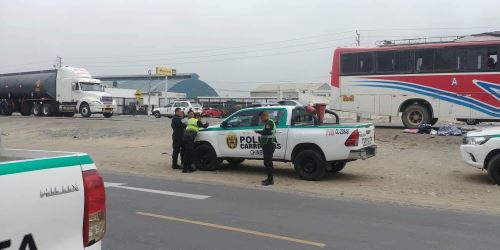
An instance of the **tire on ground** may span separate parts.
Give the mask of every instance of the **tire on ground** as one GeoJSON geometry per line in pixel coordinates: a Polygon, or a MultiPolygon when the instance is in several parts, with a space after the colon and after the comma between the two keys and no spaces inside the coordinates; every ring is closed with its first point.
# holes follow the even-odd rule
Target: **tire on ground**
{"type": "Polygon", "coordinates": [[[229,158],[225,160],[231,165],[236,166],[237,166],[244,162],[245,160],[246,159],[236,158],[229,158]]]}
{"type": "Polygon", "coordinates": [[[42,105],[42,115],[45,116],[52,116],[54,113],[54,109],[55,109],[53,104],[50,104],[46,103],[42,105]]]}
{"type": "Polygon", "coordinates": [[[152,113],[154,114],[153,115],[157,118],[161,118],[161,116],[160,112],[156,111],[152,113]]]}
{"type": "Polygon", "coordinates": [[[81,103],[80,109],[80,113],[82,116],[83,117],[87,118],[91,117],[92,114],[89,106],[87,103],[83,103],[82,105],[81,103]]]}
{"type": "Polygon", "coordinates": [[[427,108],[419,104],[414,104],[405,108],[403,112],[402,119],[403,124],[408,128],[417,128],[422,124],[427,123],[427,124],[431,123],[431,119],[432,119],[430,110],[427,108]]]}
{"type": "Polygon", "coordinates": [[[298,153],[294,160],[294,166],[295,170],[299,175],[301,179],[314,181],[322,179],[326,173],[326,163],[323,157],[320,153],[315,150],[305,150],[299,153],[298,153]]]}
{"type": "Polygon", "coordinates": [[[32,112],[34,116],[42,116],[42,104],[38,103],[34,103],[32,106],[32,112]]]}
{"type": "Polygon", "coordinates": [[[216,169],[219,164],[219,160],[217,157],[216,153],[212,147],[210,145],[206,144],[201,144],[197,146],[196,145],[194,152],[194,163],[197,169],[209,171],[212,171],[216,169]]]}
{"type": "Polygon", "coordinates": [[[11,105],[6,101],[1,101],[0,104],[0,115],[6,116],[10,116],[11,115],[13,111],[11,105]]]}
{"type": "Polygon", "coordinates": [[[496,154],[498,155],[493,156],[491,160],[489,162],[487,168],[488,166],[488,174],[495,184],[500,185],[500,154],[496,154]]]}
{"type": "Polygon", "coordinates": [[[26,101],[21,104],[20,112],[22,116],[27,116],[31,115],[32,109],[32,104],[33,103],[29,102],[26,101]]]}
{"type": "Polygon", "coordinates": [[[335,161],[333,162],[329,162],[328,164],[328,168],[327,168],[329,172],[333,173],[337,173],[343,170],[345,167],[347,163],[346,161],[335,161]]]}

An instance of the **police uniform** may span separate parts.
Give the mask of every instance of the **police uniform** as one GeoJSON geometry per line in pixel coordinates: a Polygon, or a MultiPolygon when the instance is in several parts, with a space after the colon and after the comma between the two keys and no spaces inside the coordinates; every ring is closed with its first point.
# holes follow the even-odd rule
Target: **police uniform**
{"type": "Polygon", "coordinates": [[[181,159],[181,164],[183,163],[184,159],[184,152],[183,141],[184,131],[186,127],[186,125],[182,123],[182,117],[180,116],[175,115],[172,120],[171,124],[172,130],[173,128],[172,141],[172,146],[173,150],[172,155],[172,168],[177,169],[181,168],[178,164],[178,157],[180,153],[181,159]]]}
{"type": "Polygon", "coordinates": [[[263,183],[264,184],[267,182],[268,185],[273,183],[273,156],[276,146],[277,141],[276,140],[276,128],[275,123],[272,119],[268,119],[264,126],[263,130],[255,131],[261,135],[259,139],[263,153],[264,163],[264,167],[265,165],[267,171],[268,177],[263,183]]]}
{"type": "Polygon", "coordinates": [[[192,166],[193,161],[194,149],[194,143],[196,136],[202,126],[204,128],[208,127],[208,123],[202,124],[200,120],[196,118],[188,118],[187,121],[186,128],[184,132],[183,143],[184,149],[184,153],[183,172],[190,172],[194,170],[192,166]]]}

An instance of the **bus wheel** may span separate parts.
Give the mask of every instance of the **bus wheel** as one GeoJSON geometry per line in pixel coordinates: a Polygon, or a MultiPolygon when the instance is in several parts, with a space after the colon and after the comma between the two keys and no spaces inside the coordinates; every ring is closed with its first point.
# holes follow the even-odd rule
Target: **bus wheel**
{"type": "Polygon", "coordinates": [[[419,127],[421,124],[430,123],[431,119],[430,111],[425,107],[419,104],[414,104],[409,106],[403,111],[402,120],[402,121],[405,127],[414,129],[419,127]]]}
{"type": "Polygon", "coordinates": [[[479,124],[479,121],[475,119],[469,119],[465,120],[465,123],[468,125],[475,125],[479,124]]]}

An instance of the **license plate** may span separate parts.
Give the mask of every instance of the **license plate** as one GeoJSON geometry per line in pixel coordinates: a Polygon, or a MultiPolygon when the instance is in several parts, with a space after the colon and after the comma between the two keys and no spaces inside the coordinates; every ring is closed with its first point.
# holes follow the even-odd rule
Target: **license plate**
{"type": "Polygon", "coordinates": [[[373,142],[373,138],[371,137],[366,137],[361,139],[363,147],[364,146],[371,145],[373,142]]]}

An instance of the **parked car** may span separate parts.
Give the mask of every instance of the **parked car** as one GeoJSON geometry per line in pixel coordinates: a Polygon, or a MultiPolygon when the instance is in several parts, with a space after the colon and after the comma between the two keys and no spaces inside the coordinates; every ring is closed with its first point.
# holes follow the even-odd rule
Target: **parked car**
{"type": "Polygon", "coordinates": [[[495,127],[485,128],[480,130],[468,132],[463,139],[463,143],[461,146],[461,155],[463,160],[468,164],[479,169],[487,171],[491,179],[498,185],[500,185],[500,126],[495,127]]]}
{"type": "Polygon", "coordinates": [[[181,108],[186,114],[189,110],[193,110],[196,113],[201,113],[202,111],[202,107],[203,106],[198,103],[189,101],[181,100],[183,101],[175,101],[171,104],[166,105],[163,107],[155,108],[152,112],[153,115],[157,118],[164,116],[171,118],[175,115],[175,109],[177,108],[181,108]]]}
{"type": "Polygon", "coordinates": [[[207,117],[223,117],[224,115],[224,111],[220,109],[214,108],[204,108],[202,112],[202,116],[207,117]]]}

